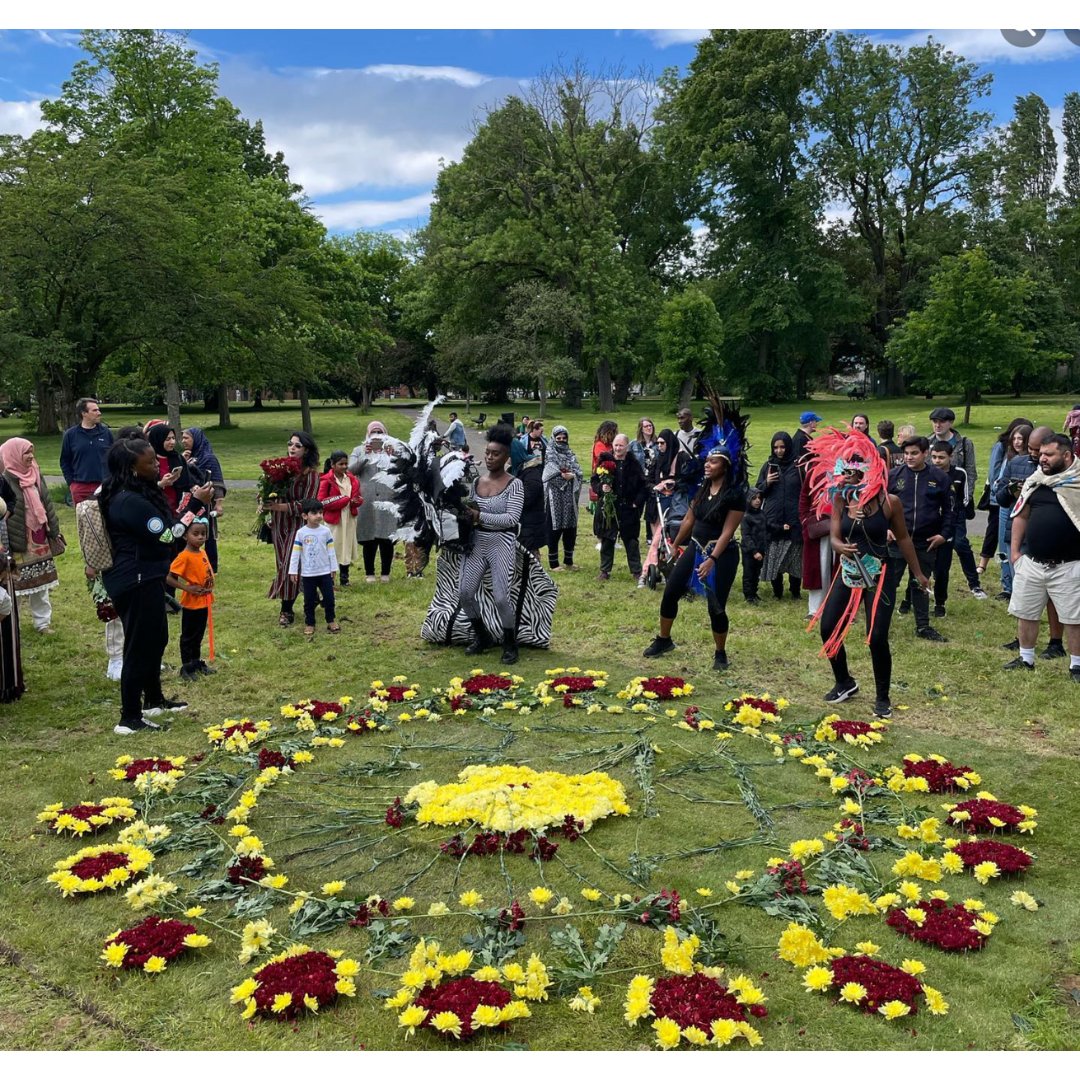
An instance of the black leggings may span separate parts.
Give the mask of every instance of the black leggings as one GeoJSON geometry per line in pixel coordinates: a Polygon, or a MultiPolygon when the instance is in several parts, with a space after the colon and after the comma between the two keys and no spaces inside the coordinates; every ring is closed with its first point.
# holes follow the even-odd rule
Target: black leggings
{"type": "MultiPolygon", "coordinates": [[[[892,663],[889,641],[889,632],[894,609],[898,576],[891,573],[887,564],[883,569],[885,580],[882,588],[869,643],[875,682],[877,701],[889,701],[892,663]]],[[[847,606],[851,593],[838,572],[825,604],[820,621],[820,629],[823,642],[828,640],[836,628],[847,606]]],[[[836,656],[830,660],[836,684],[846,683],[851,680],[845,649],[842,645],[836,656]]],[[[869,631],[874,592],[864,589],[863,602],[866,624],[869,631]]]]}
{"type": "Polygon", "coordinates": [[[157,578],[144,582],[112,598],[125,634],[121,680],[121,721],[141,719],[144,699],[146,707],[157,707],[163,699],[160,674],[161,660],[170,637],[161,579],[157,578]]]}
{"type": "MultiPolygon", "coordinates": [[[[717,634],[724,634],[728,632],[729,621],[726,611],[726,602],[739,566],[739,552],[735,544],[729,543],[717,560],[710,585],[705,590],[712,631],[717,634]]],[[[679,602],[688,589],[695,560],[696,545],[692,541],[678,560],[669,577],[661,600],[660,613],[661,618],[676,619],[678,612],[679,602]]]]}
{"type": "Polygon", "coordinates": [[[375,559],[377,550],[380,556],[381,568],[381,575],[385,577],[390,575],[394,549],[394,542],[389,539],[374,539],[361,542],[365,572],[366,576],[375,576],[375,559]]]}
{"type": "Polygon", "coordinates": [[[564,561],[567,566],[572,566],[574,562],[574,554],[577,536],[577,526],[560,529],[551,528],[548,543],[549,566],[553,569],[559,567],[559,544],[561,539],[564,545],[564,561]]]}
{"type": "Polygon", "coordinates": [[[988,560],[993,559],[997,551],[1000,507],[992,504],[988,510],[986,529],[980,551],[980,556],[988,560]]]}

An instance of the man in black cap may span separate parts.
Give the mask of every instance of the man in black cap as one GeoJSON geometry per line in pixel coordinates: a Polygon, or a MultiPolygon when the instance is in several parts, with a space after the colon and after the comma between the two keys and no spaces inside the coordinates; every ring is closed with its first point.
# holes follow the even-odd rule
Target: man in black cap
{"type": "Polygon", "coordinates": [[[980,583],[974,554],[966,531],[968,515],[974,516],[974,494],[977,477],[976,453],[971,439],[959,435],[953,428],[955,412],[948,407],[937,407],[929,415],[936,437],[934,441],[946,442],[950,445],[952,466],[962,470],[967,475],[966,504],[956,513],[955,530],[952,541],[954,551],[967,581],[972,597],[978,600],[986,600],[987,596],[980,583]]]}

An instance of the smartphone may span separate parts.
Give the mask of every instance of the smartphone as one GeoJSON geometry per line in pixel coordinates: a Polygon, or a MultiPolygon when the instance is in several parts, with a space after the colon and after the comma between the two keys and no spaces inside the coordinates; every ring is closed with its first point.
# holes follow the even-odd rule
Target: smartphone
{"type": "Polygon", "coordinates": [[[170,475],[175,479],[179,477],[183,471],[181,466],[177,466],[170,470],[170,475]]]}

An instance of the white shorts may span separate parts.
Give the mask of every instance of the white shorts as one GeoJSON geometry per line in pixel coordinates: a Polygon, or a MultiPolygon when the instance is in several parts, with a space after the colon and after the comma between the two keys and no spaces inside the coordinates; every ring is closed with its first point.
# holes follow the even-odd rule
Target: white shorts
{"type": "Polygon", "coordinates": [[[1036,561],[1023,554],[1015,564],[1012,595],[1008,610],[1010,614],[1022,620],[1034,622],[1040,621],[1048,599],[1053,601],[1059,618],[1064,625],[1080,625],[1080,559],[1051,566],[1036,561]]]}

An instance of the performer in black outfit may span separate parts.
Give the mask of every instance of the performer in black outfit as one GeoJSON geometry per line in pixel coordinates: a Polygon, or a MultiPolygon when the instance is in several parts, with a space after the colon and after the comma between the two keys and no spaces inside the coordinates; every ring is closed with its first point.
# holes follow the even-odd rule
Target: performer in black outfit
{"type": "Polygon", "coordinates": [[[679,602],[692,584],[705,593],[715,647],[713,670],[725,670],[730,666],[725,652],[729,624],[725,605],[739,566],[739,549],[732,539],[746,510],[745,487],[731,482],[732,464],[726,450],[716,447],[705,460],[705,480],[695,496],[674,541],[676,549],[689,540],[669,578],[661,601],[659,634],[642,655],[655,658],[675,648],[669,633],[678,612],[679,602]]]}
{"type": "Polygon", "coordinates": [[[874,714],[884,719],[891,715],[890,690],[892,660],[888,637],[895,601],[896,579],[888,570],[888,535],[889,529],[921,589],[930,588],[908,533],[900,500],[887,493],[888,470],[875,445],[859,431],[834,431],[815,438],[807,449],[812,457],[808,468],[812,497],[818,517],[831,512],[831,544],[840,559],[823,606],[810,623],[811,628],[820,616],[823,653],[830,659],[836,684],[825,696],[826,703],[837,704],[853,696],[859,688],[848,667],[844,640],[862,605],[865,611],[876,692],[874,714]]]}

